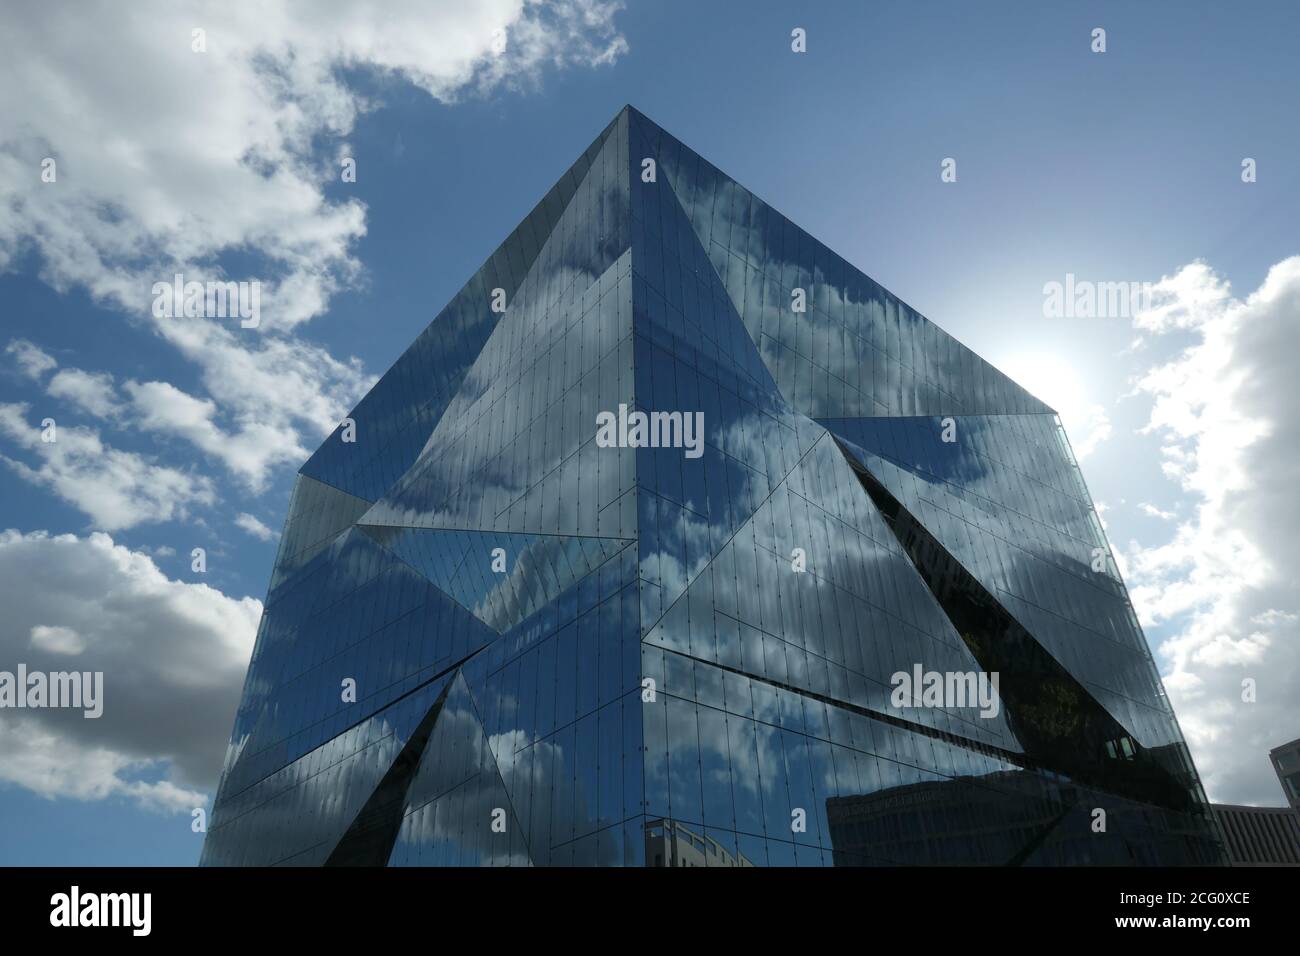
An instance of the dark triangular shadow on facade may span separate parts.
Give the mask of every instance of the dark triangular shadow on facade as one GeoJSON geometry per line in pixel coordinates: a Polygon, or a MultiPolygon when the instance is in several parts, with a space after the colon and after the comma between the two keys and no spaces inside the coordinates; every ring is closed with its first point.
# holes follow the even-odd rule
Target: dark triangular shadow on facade
{"type": "Polygon", "coordinates": [[[401,824],[396,831],[386,861],[387,865],[414,865],[437,860],[443,865],[533,865],[529,844],[464,672],[460,670],[450,682],[424,751],[404,793],[401,824]]]}
{"type": "Polygon", "coordinates": [[[1029,840],[1006,861],[1005,866],[1017,867],[1023,866],[1026,862],[1048,839],[1057,828],[1072,812],[1077,804],[1068,804],[1046,823],[1037,828],[1029,840]]]}
{"type": "Polygon", "coordinates": [[[985,672],[999,674],[998,694],[1006,709],[1007,720],[1028,755],[1040,764],[1075,779],[1138,800],[1181,811],[1193,808],[1192,795],[1149,755],[1145,748],[1096,701],[1083,685],[1052,656],[837,439],[838,447],[945,614],[985,672]]]}
{"type": "Polygon", "coordinates": [[[444,688],[410,737],[390,768],[324,863],[325,866],[381,867],[387,864],[403,820],[407,794],[446,698],[458,675],[458,671],[444,688]]]}

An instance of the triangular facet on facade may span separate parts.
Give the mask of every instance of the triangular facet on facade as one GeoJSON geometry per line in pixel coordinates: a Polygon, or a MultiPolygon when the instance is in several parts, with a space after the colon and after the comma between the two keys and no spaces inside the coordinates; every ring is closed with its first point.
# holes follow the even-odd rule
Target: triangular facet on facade
{"type": "Polygon", "coordinates": [[[625,108],[349,415],[300,471],[203,852],[205,864],[605,865],[1180,864],[1223,861],[1201,787],[1058,419],[1051,409],[632,108],[625,108]]]}

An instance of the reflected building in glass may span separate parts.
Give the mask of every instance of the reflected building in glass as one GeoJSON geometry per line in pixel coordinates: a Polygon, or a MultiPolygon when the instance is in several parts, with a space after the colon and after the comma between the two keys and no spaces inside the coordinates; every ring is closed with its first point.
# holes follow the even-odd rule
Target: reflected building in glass
{"type": "Polygon", "coordinates": [[[597,865],[1200,864],[1224,861],[1201,786],[1058,418],[1051,409],[632,108],[621,112],[300,470],[202,855],[205,865],[597,865]],[[993,708],[950,694],[901,694],[900,675],[916,675],[999,680],[993,708]]]}

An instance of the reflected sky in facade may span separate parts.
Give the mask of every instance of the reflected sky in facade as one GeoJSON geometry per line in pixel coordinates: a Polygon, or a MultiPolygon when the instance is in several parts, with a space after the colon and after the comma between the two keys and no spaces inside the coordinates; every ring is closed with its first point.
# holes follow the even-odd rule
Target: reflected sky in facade
{"type": "Polygon", "coordinates": [[[1054,411],[631,108],[621,113],[352,413],[357,441],[333,434],[301,470],[203,854],[206,865],[613,865],[1184,864],[1222,860],[1197,777],[1054,411]],[[598,447],[595,416],[623,404],[642,411],[704,412],[704,454],[688,459],[679,447],[598,447]],[[1010,681],[993,716],[954,704],[900,708],[891,701],[892,675],[913,670],[985,673],[995,662],[1010,681]],[[341,681],[356,680],[356,701],[341,700],[341,681]],[[505,290],[506,311],[492,311],[493,290],[505,290]]]}

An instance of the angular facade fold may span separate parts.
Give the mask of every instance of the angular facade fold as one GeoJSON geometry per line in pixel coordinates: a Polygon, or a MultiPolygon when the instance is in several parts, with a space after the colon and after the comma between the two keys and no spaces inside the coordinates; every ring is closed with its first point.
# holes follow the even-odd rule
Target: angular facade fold
{"type": "Polygon", "coordinates": [[[203,853],[204,865],[588,865],[767,866],[1217,864],[1225,858],[1203,791],[1060,423],[1050,408],[636,111],[626,107],[366,396],[299,472],[203,853]],[[645,421],[598,442],[599,415],[645,421]],[[900,693],[900,675],[936,675],[937,691],[900,693]],[[994,703],[952,697],[960,686],[997,688],[994,703]],[[683,448],[683,423],[703,417],[700,447],[683,448]]]}

